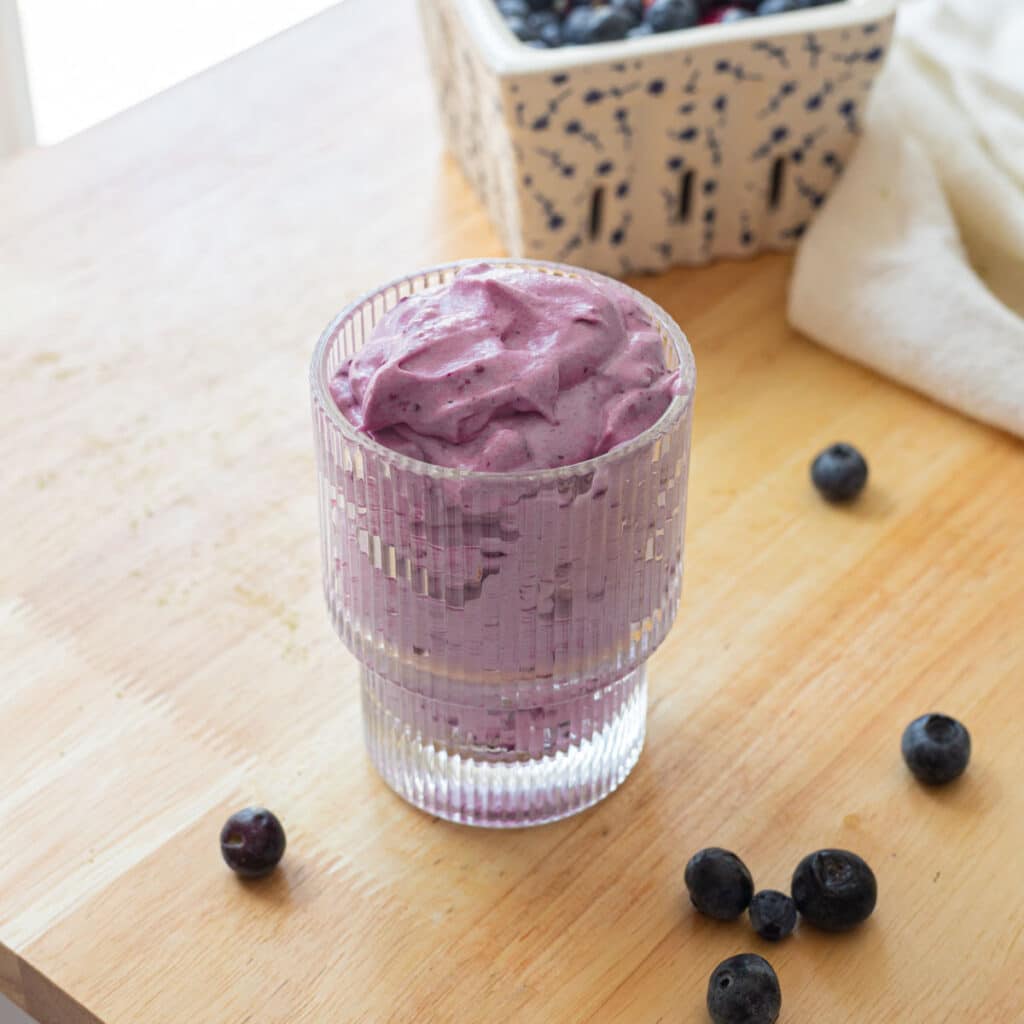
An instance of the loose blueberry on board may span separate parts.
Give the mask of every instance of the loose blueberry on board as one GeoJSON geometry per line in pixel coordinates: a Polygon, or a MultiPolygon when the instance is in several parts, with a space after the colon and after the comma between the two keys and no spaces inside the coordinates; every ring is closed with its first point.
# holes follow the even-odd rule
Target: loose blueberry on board
{"type": "Polygon", "coordinates": [[[699,24],[701,15],[700,5],[697,0],[655,0],[647,9],[645,17],[646,22],[651,25],[653,31],[658,33],[694,27],[699,24]]]}
{"type": "Polygon", "coordinates": [[[865,486],[868,476],[868,465],[859,451],[851,445],[844,443],[834,443],[817,455],[811,466],[811,479],[820,494],[827,500],[834,503],[848,502],[858,496],[865,486]]]}
{"type": "Polygon", "coordinates": [[[750,904],[754,889],[752,877],[746,866],[734,853],[720,848],[713,847],[700,850],[687,862],[684,878],[691,902],[699,912],[719,920],[733,920],[739,917],[750,904]]]}
{"type": "Polygon", "coordinates": [[[904,760],[912,773],[919,781],[928,785],[942,785],[959,777],[967,769],[971,752],[971,739],[968,730],[956,719],[940,714],[930,713],[917,718],[906,727],[902,737],[901,748],[904,760]]]}
{"type": "Polygon", "coordinates": [[[797,918],[796,905],[788,895],[775,890],[762,890],[754,894],[749,907],[749,916],[754,931],[762,938],[769,941],[778,941],[790,935],[796,926],[797,918]]]}
{"type": "Polygon", "coordinates": [[[648,22],[642,22],[629,30],[627,34],[627,38],[640,38],[653,35],[654,31],[648,22]]]}
{"type": "Polygon", "coordinates": [[[798,911],[807,922],[822,930],[834,932],[844,931],[854,927],[869,917],[875,907],[877,899],[877,882],[871,869],[861,857],[848,851],[832,849],[824,849],[808,855],[797,866],[791,882],[791,895],[798,911]]]}
{"type": "Polygon", "coordinates": [[[750,953],[729,957],[716,967],[709,980],[707,995],[707,1009],[714,1024],[776,1024],[781,1010],[781,991],[777,975],[769,963],[762,957],[750,953]]]}
{"type": "Polygon", "coordinates": [[[285,852],[286,838],[282,825],[274,814],[262,807],[254,806],[236,812],[225,822],[220,835],[221,854],[228,866],[239,875],[249,878],[258,878],[267,875],[274,870],[285,852]]]}

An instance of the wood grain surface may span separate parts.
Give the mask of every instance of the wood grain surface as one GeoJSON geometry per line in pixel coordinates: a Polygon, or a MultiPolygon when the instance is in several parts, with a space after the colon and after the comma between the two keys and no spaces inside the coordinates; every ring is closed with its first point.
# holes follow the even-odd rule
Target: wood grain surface
{"type": "Polygon", "coordinates": [[[694,344],[699,371],[683,612],[653,663],[648,745],[627,784],[597,808],[566,822],[523,832],[484,832],[438,822],[404,805],[376,778],[363,752],[355,664],[331,632],[321,595],[306,369],[315,334],[341,304],[383,278],[443,259],[498,253],[496,239],[440,144],[411,2],[355,0],[65,144],[0,165],[1,516],[0,545],[0,989],[45,1024],[134,1024],[357,1021],[702,1022],[706,978],[720,958],[748,949],[770,956],[784,987],[783,1022],[1015,1022],[1023,1019],[1024,649],[1024,462],[1021,446],[816,348],[785,325],[786,257],[675,272],[635,282],[678,318],[694,344]],[[785,888],[802,854],[829,844],[858,850],[879,875],[879,909],[860,931],[835,938],[806,930],[770,948],[742,922],[725,926],[695,916],[683,901],[682,868],[691,852],[711,843],[738,850],[761,886],[785,888]],[[935,708],[963,718],[973,732],[975,756],[967,777],[942,792],[917,787],[900,762],[899,733],[912,716],[935,708]],[[284,869],[264,884],[240,884],[221,864],[216,834],[228,812],[256,800],[277,810],[290,835],[284,869]],[[810,456],[833,439],[854,440],[871,460],[871,486],[857,506],[839,511],[817,500],[806,479],[810,456]]]}

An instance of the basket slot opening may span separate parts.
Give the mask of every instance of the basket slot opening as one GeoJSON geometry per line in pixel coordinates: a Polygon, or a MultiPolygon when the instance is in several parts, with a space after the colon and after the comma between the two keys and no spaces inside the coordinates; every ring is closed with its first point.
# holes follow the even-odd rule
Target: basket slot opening
{"type": "Polygon", "coordinates": [[[597,239],[601,231],[603,215],[604,187],[599,185],[594,191],[591,198],[589,229],[590,240],[597,239]]]}
{"type": "Polygon", "coordinates": [[[774,210],[779,207],[781,200],[785,182],[785,158],[779,157],[773,162],[770,177],[768,199],[768,209],[774,210]]]}
{"type": "Polygon", "coordinates": [[[695,172],[691,169],[683,173],[680,179],[679,200],[678,219],[682,222],[688,221],[691,211],[695,172]]]}

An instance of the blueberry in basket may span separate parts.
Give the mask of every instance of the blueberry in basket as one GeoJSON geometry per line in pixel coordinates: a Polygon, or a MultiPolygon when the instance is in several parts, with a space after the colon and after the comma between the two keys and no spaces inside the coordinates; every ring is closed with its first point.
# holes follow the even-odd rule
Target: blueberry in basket
{"type": "Polygon", "coordinates": [[[709,7],[701,17],[701,24],[726,24],[755,17],[755,13],[752,9],[734,4],[709,7]]]}
{"type": "Polygon", "coordinates": [[[637,23],[632,13],[626,9],[607,4],[593,7],[586,6],[573,7],[564,23],[563,36],[566,43],[580,45],[592,43],[613,41],[625,38],[627,33],[637,23]]]}
{"type": "Polygon", "coordinates": [[[645,19],[651,26],[654,32],[658,33],[694,27],[700,23],[701,13],[701,6],[698,0],[656,0],[648,8],[645,15],[645,19]]]}
{"type": "Polygon", "coordinates": [[[540,49],[608,42],[691,28],[708,24],[731,24],[759,16],[792,12],[839,2],[839,0],[606,0],[599,2],[584,0],[494,0],[509,29],[523,44],[540,49]]]}

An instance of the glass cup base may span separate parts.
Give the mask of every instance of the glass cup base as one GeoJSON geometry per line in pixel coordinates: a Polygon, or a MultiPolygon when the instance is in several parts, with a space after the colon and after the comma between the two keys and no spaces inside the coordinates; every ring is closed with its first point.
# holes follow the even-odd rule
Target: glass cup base
{"type": "Polygon", "coordinates": [[[578,688],[572,698],[543,706],[490,709],[456,704],[415,693],[363,666],[361,676],[365,739],[370,758],[387,784],[407,801],[426,812],[457,823],[496,828],[524,827],[550,822],[575,814],[603,799],[622,783],[637,761],[644,742],[647,704],[646,666],[641,666],[598,689],[578,688]]]}

